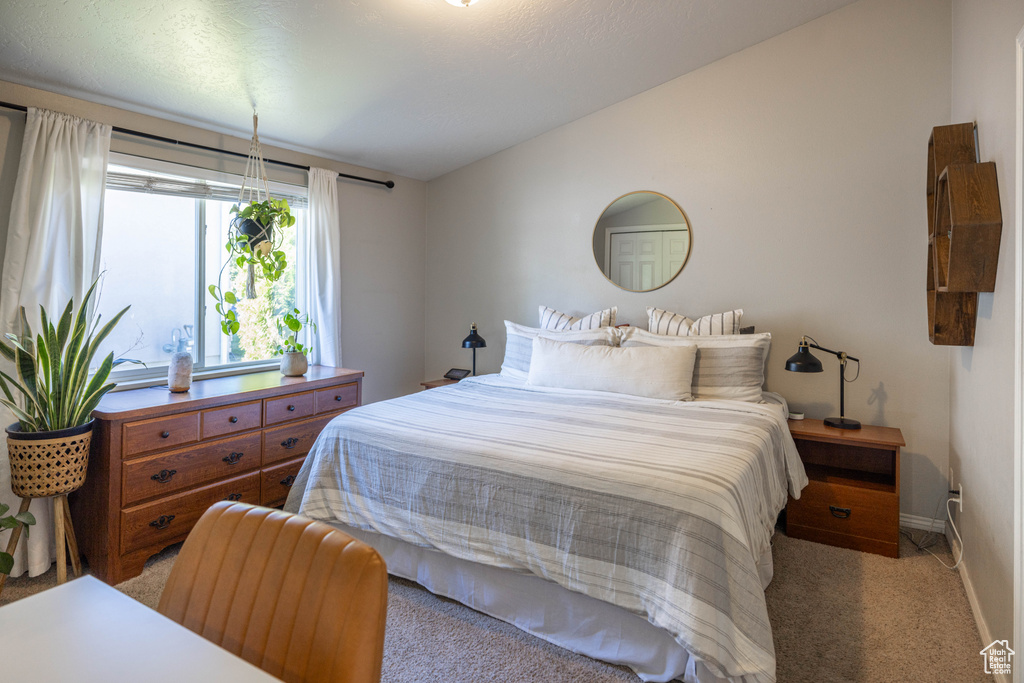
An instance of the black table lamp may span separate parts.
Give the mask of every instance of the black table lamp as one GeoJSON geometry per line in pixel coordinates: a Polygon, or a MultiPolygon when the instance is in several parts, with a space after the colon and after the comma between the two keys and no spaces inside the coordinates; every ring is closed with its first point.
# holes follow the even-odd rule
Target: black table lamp
{"type": "Polygon", "coordinates": [[[486,342],[478,333],[477,326],[474,322],[471,326],[471,333],[463,340],[462,345],[463,348],[469,348],[473,349],[473,361],[472,374],[476,376],[476,349],[486,347],[486,342]]]}
{"type": "Polygon", "coordinates": [[[850,419],[844,417],[845,408],[844,403],[845,367],[848,360],[857,362],[859,375],[859,359],[851,356],[844,352],[830,350],[819,345],[811,338],[804,336],[800,341],[798,352],[789,358],[786,362],[786,370],[796,372],[819,373],[823,371],[822,363],[809,351],[811,347],[835,355],[840,361],[840,417],[830,417],[824,420],[825,426],[843,429],[861,429],[861,422],[850,419]]]}

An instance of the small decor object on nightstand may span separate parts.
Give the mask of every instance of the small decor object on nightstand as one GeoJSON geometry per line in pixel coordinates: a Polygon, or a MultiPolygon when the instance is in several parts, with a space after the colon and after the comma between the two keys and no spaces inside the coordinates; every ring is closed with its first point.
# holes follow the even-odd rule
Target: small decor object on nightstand
{"type": "Polygon", "coordinates": [[[470,370],[463,369],[457,368],[453,368],[444,374],[444,379],[454,380],[458,381],[470,375],[470,370]]]}
{"type": "Polygon", "coordinates": [[[859,375],[860,366],[857,358],[850,356],[845,352],[831,350],[821,346],[812,338],[805,336],[800,341],[798,352],[789,358],[786,362],[786,370],[796,372],[818,373],[824,371],[821,362],[810,351],[811,347],[835,355],[840,360],[840,416],[827,418],[823,421],[825,426],[841,429],[861,429],[861,423],[856,420],[845,418],[845,396],[844,392],[845,382],[845,367],[848,360],[858,362],[858,374],[851,382],[856,380],[859,375]]]}
{"type": "Polygon", "coordinates": [[[476,376],[476,349],[486,347],[486,341],[478,334],[476,322],[471,325],[471,333],[463,340],[462,345],[463,348],[469,348],[473,349],[473,361],[472,374],[476,376]]]}

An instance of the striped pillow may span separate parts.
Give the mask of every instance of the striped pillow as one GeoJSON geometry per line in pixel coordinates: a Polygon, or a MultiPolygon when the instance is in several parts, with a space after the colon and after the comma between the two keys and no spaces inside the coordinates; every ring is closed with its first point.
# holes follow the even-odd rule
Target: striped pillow
{"type": "Polygon", "coordinates": [[[505,321],[507,335],[504,360],[499,373],[504,377],[526,381],[528,377],[532,357],[533,339],[539,336],[559,341],[590,346],[598,345],[607,346],[617,346],[618,336],[615,327],[608,327],[591,330],[557,331],[532,328],[507,321],[505,321]]]}
{"type": "Polygon", "coordinates": [[[702,335],[731,335],[740,333],[741,321],[743,310],[739,309],[722,313],[707,315],[694,321],[685,316],[653,307],[647,307],[650,332],[663,335],[689,336],[702,335]]]}
{"type": "Polygon", "coordinates": [[[615,327],[617,307],[607,309],[579,318],[562,313],[554,309],[539,305],[540,328],[548,330],[583,330],[596,329],[602,327],[615,327]]]}
{"type": "Polygon", "coordinates": [[[628,328],[621,333],[621,347],[697,345],[697,353],[692,382],[692,393],[696,399],[727,399],[757,402],[761,400],[764,381],[764,366],[770,347],[771,333],[683,337],[654,334],[637,328],[628,328]]]}

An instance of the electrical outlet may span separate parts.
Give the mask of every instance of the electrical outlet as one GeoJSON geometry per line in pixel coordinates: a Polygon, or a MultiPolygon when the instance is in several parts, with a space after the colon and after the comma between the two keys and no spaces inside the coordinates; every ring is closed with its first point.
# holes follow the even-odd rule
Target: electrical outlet
{"type": "Polygon", "coordinates": [[[954,482],[955,480],[953,468],[951,464],[948,468],[948,490],[950,491],[950,495],[957,495],[958,512],[962,512],[963,506],[963,487],[961,483],[954,487],[954,482]]]}

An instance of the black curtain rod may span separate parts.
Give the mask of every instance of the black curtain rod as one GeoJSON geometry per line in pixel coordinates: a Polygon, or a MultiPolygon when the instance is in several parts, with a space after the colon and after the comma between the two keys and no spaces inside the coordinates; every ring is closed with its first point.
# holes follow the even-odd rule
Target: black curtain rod
{"type": "MultiPolygon", "coordinates": [[[[114,126],[112,128],[113,132],[124,134],[178,146],[182,146],[242,158],[248,158],[249,154],[225,150],[200,144],[187,142],[152,134],[114,126]]],[[[337,172],[339,177],[365,182],[382,185],[390,189],[396,185],[392,180],[380,180],[337,172]]],[[[291,168],[308,171],[311,167],[293,163],[264,158],[264,162],[291,168]]],[[[20,105],[0,101],[0,106],[17,111],[27,112],[27,107],[20,105]]]]}

